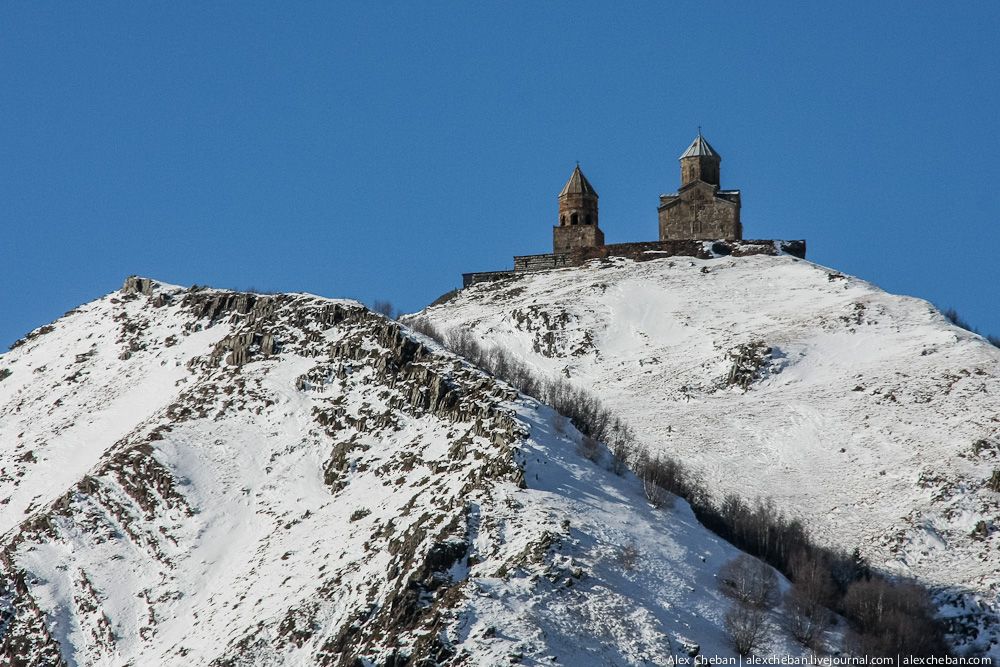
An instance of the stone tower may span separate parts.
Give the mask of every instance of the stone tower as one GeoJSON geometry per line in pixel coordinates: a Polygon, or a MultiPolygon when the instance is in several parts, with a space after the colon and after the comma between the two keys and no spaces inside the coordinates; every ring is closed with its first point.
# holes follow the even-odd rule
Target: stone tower
{"type": "Polygon", "coordinates": [[[604,236],[598,225],[598,195],[577,165],[558,197],[559,205],[559,224],[553,230],[553,252],[557,254],[567,252],[575,248],[604,246],[604,236]]]}
{"type": "Polygon", "coordinates": [[[658,209],[660,240],[688,239],[737,240],[742,238],[742,228],[740,220],[740,192],[736,190],[720,190],[720,171],[721,157],[711,146],[699,131],[698,136],[680,157],[681,169],[681,186],[675,194],[661,195],[658,209]]]}

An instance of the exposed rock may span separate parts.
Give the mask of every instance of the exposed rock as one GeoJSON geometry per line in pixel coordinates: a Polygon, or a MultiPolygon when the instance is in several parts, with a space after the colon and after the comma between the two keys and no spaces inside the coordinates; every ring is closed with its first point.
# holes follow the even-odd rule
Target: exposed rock
{"type": "Polygon", "coordinates": [[[125,294],[141,294],[147,296],[152,296],[153,290],[158,285],[153,280],[132,275],[128,277],[125,281],[121,290],[125,294]]]}
{"type": "Polygon", "coordinates": [[[756,380],[767,363],[773,350],[760,340],[738,346],[729,352],[728,356],[732,361],[732,365],[726,380],[726,385],[737,386],[745,390],[756,380]]]}

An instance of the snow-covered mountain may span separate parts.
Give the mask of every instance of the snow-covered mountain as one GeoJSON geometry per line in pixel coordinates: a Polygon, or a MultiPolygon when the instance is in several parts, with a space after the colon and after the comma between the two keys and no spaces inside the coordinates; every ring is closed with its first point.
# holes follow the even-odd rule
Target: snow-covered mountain
{"type": "Polygon", "coordinates": [[[640,439],[655,451],[666,451],[700,471],[716,495],[771,496],[779,507],[805,520],[817,540],[849,550],[858,546],[872,563],[894,572],[916,577],[940,591],[945,616],[975,616],[985,625],[1000,605],[1000,494],[990,488],[1000,477],[1000,351],[975,335],[954,326],[926,301],[888,294],[869,283],[793,257],[750,256],[709,259],[664,258],[643,262],[615,258],[577,268],[521,275],[511,280],[476,285],[417,315],[442,332],[463,331],[487,345],[503,348],[530,364],[542,377],[562,377],[592,391],[635,429],[640,439]]]}
{"type": "MultiPolygon", "coordinates": [[[[699,525],[683,501],[659,510],[645,502],[640,483],[579,455],[581,436],[566,420],[405,328],[353,303],[300,294],[263,295],[170,286],[132,277],[123,288],[29,334],[0,359],[0,665],[396,665],[453,662],[468,665],[663,665],[677,652],[732,656],[721,623],[731,603],[717,591],[716,574],[738,552],[699,525]]],[[[617,375],[624,408],[644,381],[656,410],[635,425],[652,435],[663,414],[676,439],[693,438],[698,416],[676,409],[714,401],[731,413],[718,432],[744,427],[747,441],[726,446],[766,448],[795,421],[805,456],[821,445],[805,436],[820,431],[822,405],[767,407],[757,429],[746,416],[766,387],[809,382],[801,363],[824,364],[769,334],[769,315],[745,316],[773,346],[770,378],[743,394],[710,386],[725,360],[666,374],[685,363],[642,351],[666,337],[678,342],[701,314],[664,309],[664,293],[686,301],[684,283],[752,273],[710,262],[708,275],[662,263],[589,268],[473,290],[433,315],[496,336],[545,368],[600,382],[617,375]],[[617,294],[627,320],[612,326],[600,302],[617,294]],[[541,312],[564,312],[551,329],[541,325],[541,312]]],[[[919,305],[906,306],[923,312],[928,326],[906,339],[923,342],[931,359],[963,359],[944,386],[954,394],[987,393],[946,405],[993,405],[996,357],[919,305]]],[[[810,326],[841,342],[862,331],[894,301],[857,282],[839,278],[830,285],[867,299],[864,307],[810,326]]],[[[891,406],[882,376],[863,376],[855,395],[889,413],[918,390],[899,383],[891,406]]],[[[687,339],[688,355],[712,352],[730,318],[687,339]]],[[[943,452],[979,431],[956,416],[937,432],[951,434],[943,452]]],[[[777,263],[775,281],[816,273],[826,292],[825,272],[777,263]]],[[[950,456],[926,483],[952,485],[959,461],[950,456]]],[[[983,496],[970,486],[940,502],[962,508],[983,496]]],[[[763,653],[801,652],[777,629],[763,653]]],[[[909,481],[903,462],[885,476],[885,494],[909,481]]],[[[967,460],[967,484],[977,483],[986,448],[967,460]]],[[[860,441],[846,440],[845,462],[866,454],[860,441]]],[[[893,504],[904,517],[907,503],[932,493],[926,488],[893,504]]],[[[867,473],[851,477],[850,491],[866,487],[867,473]]],[[[890,441],[878,440],[879,450],[896,455],[890,441]]],[[[839,459],[825,452],[816,465],[839,459]]]]}

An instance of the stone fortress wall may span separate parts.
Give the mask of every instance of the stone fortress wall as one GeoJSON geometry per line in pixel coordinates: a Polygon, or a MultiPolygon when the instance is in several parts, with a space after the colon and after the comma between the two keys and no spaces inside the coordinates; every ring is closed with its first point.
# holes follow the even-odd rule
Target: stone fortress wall
{"type": "Polygon", "coordinates": [[[721,240],[709,241],[687,239],[679,240],[623,243],[586,248],[578,248],[566,253],[555,253],[519,256],[514,256],[514,270],[463,273],[463,288],[479,283],[507,279],[526,273],[579,266],[591,260],[622,257],[640,261],[646,261],[668,257],[690,257],[706,259],[728,256],[768,255],[775,256],[785,254],[804,259],[806,252],[806,240],[721,240]]]}

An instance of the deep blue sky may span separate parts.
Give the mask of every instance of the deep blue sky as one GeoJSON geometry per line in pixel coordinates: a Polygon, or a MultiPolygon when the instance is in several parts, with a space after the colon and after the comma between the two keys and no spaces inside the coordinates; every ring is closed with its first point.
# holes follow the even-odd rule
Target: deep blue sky
{"type": "Polygon", "coordinates": [[[416,309],[460,283],[460,272],[510,267],[511,255],[549,251],[558,193],[577,159],[601,196],[601,224],[609,242],[655,239],[657,194],[677,188],[679,155],[700,126],[723,158],[723,186],[743,189],[745,234],[759,238],[807,238],[812,260],[959,311],[980,329],[1000,333],[996,294],[1000,237],[1000,3],[841,2],[735,3],[530,3],[493,3],[54,3],[3,3],[0,16],[0,346],[119,285],[132,272],[180,284],[301,291],[365,300],[388,299],[407,311],[416,309]]]}

